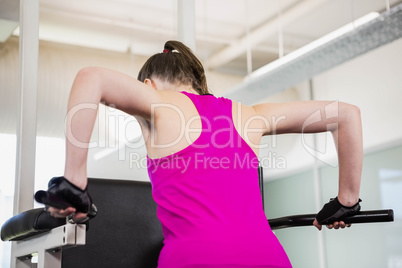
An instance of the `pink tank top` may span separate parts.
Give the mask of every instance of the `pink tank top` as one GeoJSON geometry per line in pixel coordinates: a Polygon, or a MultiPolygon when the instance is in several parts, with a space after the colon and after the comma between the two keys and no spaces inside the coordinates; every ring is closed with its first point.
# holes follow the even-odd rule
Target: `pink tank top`
{"type": "Polygon", "coordinates": [[[165,241],[158,260],[158,268],[203,267],[225,268],[256,267],[291,267],[288,257],[270,228],[263,210],[258,181],[258,159],[254,152],[236,131],[232,118],[232,101],[224,98],[217,98],[211,95],[198,95],[182,92],[192,100],[202,120],[202,133],[193,144],[174,154],[156,159],[148,159],[148,171],[152,186],[153,196],[157,206],[157,216],[161,222],[165,241]]]}

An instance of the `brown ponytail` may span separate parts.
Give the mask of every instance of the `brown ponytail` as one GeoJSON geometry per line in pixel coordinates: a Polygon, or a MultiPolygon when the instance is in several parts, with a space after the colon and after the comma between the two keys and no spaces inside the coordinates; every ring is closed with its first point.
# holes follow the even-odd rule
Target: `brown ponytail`
{"type": "Polygon", "coordinates": [[[158,53],[149,58],[140,71],[138,75],[138,80],[144,82],[146,78],[155,77],[173,84],[177,84],[190,85],[201,95],[209,94],[205,73],[204,69],[201,62],[193,53],[190,48],[189,48],[179,41],[166,41],[164,48],[164,53],[158,53]]]}

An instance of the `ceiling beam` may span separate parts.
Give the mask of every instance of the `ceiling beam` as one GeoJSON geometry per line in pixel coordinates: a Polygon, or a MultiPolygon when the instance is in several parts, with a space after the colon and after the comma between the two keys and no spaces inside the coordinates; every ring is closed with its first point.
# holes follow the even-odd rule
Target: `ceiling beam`
{"type": "MultiPolygon", "coordinates": [[[[278,23],[275,17],[264,24],[257,28],[253,30],[248,34],[239,39],[238,41],[232,44],[213,55],[208,59],[207,66],[212,69],[217,68],[227,63],[241,55],[245,53],[248,46],[252,47],[257,45],[266,40],[271,36],[277,33],[278,29],[278,23]]],[[[307,14],[328,0],[306,0],[301,2],[295,6],[283,12],[281,16],[281,20],[282,28],[294,21],[307,14]]]]}
{"type": "Polygon", "coordinates": [[[196,30],[195,21],[195,4],[194,0],[178,0],[178,36],[179,40],[185,44],[194,51],[196,50],[196,39],[195,28],[196,30]]]}

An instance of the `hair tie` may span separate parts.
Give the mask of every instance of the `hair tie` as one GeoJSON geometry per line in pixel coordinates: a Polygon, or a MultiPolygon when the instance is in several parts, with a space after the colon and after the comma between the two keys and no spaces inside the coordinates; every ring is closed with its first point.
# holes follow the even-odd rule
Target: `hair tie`
{"type": "Polygon", "coordinates": [[[179,51],[175,49],[174,50],[166,49],[165,49],[164,48],[163,53],[179,53],[179,51]]]}

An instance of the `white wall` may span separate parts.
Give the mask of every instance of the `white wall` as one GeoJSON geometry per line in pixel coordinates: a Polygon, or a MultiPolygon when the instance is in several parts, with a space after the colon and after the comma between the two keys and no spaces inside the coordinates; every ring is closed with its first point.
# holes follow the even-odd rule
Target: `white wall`
{"type": "Polygon", "coordinates": [[[364,130],[364,145],[366,149],[397,140],[402,138],[402,106],[400,102],[402,101],[402,78],[401,74],[402,66],[402,39],[399,40],[371,52],[321,75],[317,76],[314,80],[316,90],[315,93],[317,99],[337,99],[355,104],[360,107],[362,114],[362,118],[364,130]]]}

